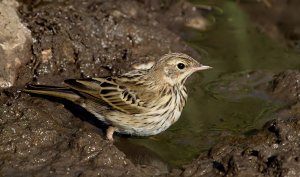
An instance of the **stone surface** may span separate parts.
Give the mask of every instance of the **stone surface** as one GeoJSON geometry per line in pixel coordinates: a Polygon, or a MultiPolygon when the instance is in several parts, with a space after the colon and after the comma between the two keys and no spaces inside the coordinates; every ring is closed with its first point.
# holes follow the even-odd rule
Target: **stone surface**
{"type": "Polygon", "coordinates": [[[272,92],[275,97],[282,100],[292,102],[296,102],[300,100],[300,75],[299,71],[293,70],[288,70],[290,71],[282,72],[280,73],[275,76],[273,81],[272,84],[272,92]]]}
{"type": "Polygon", "coordinates": [[[15,86],[15,82],[18,76],[18,70],[21,66],[26,64],[30,60],[31,56],[31,46],[32,40],[31,33],[23,24],[17,13],[18,3],[13,0],[2,0],[0,3],[0,64],[0,89],[9,88],[7,87],[15,86]]]}

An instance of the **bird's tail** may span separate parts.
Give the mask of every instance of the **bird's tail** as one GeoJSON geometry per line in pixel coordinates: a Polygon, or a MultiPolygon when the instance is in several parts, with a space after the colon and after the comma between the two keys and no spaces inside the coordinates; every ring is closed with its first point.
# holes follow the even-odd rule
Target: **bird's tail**
{"type": "Polygon", "coordinates": [[[41,85],[29,85],[22,91],[29,93],[37,94],[42,95],[57,97],[62,98],[75,102],[76,102],[82,98],[69,88],[64,87],[60,87],[41,85]]]}

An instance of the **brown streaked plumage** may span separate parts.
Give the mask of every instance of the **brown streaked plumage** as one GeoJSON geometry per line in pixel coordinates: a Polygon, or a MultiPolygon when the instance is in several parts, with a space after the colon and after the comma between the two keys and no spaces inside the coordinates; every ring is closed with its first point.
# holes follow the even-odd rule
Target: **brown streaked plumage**
{"type": "Polygon", "coordinates": [[[180,53],[173,53],[165,55],[150,68],[143,70],[134,70],[125,74],[118,76],[103,78],[79,79],[74,79],[66,80],[67,87],[56,87],[35,85],[31,85],[23,91],[38,94],[64,98],[82,106],[97,117],[97,118],[110,126],[107,131],[107,138],[113,141],[113,132],[116,131],[122,133],[142,136],[155,135],[165,130],[170,126],[177,121],[186,102],[187,94],[184,84],[187,78],[194,72],[201,70],[209,69],[211,67],[202,65],[192,58],[187,55],[180,53]]]}

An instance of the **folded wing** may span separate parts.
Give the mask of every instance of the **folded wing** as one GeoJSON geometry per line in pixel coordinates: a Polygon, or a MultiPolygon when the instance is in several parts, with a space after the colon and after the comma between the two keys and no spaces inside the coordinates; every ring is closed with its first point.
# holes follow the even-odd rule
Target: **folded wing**
{"type": "Polygon", "coordinates": [[[144,102],[141,101],[137,96],[137,95],[131,92],[124,86],[120,86],[112,81],[111,79],[99,78],[94,78],[90,79],[80,79],[78,80],[72,79],[64,81],[69,85],[69,87],[91,97],[92,99],[97,100],[102,103],[106,104],[122,112],[129,114],[136,114],[143,113],[145,110],[144,102]]]}

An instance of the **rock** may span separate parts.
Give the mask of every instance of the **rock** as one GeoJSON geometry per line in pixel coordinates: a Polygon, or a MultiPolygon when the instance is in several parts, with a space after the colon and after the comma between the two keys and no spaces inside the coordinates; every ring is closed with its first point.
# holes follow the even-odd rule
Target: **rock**
{"type": "Polygon", "coordinates": [[[272,95],[278,99],[288,102],[295,102],[300,101],[300,72],[295,70],[291,70],[283,72],[282,72],[274,76],[274,80],[272,82],[272,95]]]}
{"type": "Polygon", "coordinates": [[[32,40],[31,33],[21,21],[17,13],[18,3],[13,0],[4,0],[0,2],[0,64],[0,90],[6,88],[10,87],[15,85],[15,82],[18,75],[18,69],[29,61],[31,57],[31,48],[32,40]]]}

